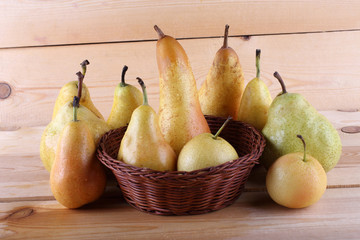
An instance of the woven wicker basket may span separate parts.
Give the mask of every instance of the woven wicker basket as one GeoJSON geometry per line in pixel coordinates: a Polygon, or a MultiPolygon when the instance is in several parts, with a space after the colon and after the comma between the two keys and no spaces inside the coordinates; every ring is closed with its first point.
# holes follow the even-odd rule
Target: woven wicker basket
{"type": "MultiPolygon", "coordinates": [[[[103,136],[100,142],[97,154],[100,161],[113,172],[118,182],[124,197],[129,204],[139,210],[149,213],[161,215],[182,215],[201,214],[221,209],[230,205],[239,197],[243,190],[246,181],[254,165],[258,163],[258,159],[262,153],[265,146],[265,141],[262,135],[250,125],[237,121],[230,121],[220,135],[232,144],[239,154],[240,158],[217,166],[190,172],[163,172],[131,166],[120,161],[116,160],[121,140],[126,130],[126,127],[110,131],[103,136]]],[[[209,116],[205,116],[212,132],[216,132],[224,122],[226,118],[221,118],[209,116]]]]}

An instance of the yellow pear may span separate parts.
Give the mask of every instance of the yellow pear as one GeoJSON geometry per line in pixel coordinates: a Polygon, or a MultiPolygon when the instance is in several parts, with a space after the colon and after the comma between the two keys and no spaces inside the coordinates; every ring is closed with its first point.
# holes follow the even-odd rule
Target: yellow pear
{"type": "Polygon", "coordinates": [[[266,123],[268,118],[268,111],[271,104],[272,100],[270,93],[266,85],[260,78],[260,56],[261,50],[257,48],[256,53],[256,68],[257,70],[256,77],[249,82],[246,87],[242,98],[238,114],[238,120],[248,123],[252,125],[261,132],[266,123]]]}
{"type": "Polygon", "coordinates": [[[106,177],[105,172],[101,164],[96,157],[96,145],[93,136],[87,124],[83,121],[77,119],[76,103],[74,103],[74,117],[73,121],[68,122],[62,131],[58,143],[54,163],[50,175],[50,186],[56,200],[64,206],[68,208],[78,208],[99,198],[102,194],[105,188],[106,182],[106,177]]]}
{"type": "Polygon", "coordinates": [[[209,167],[213,167],[235,159],[239,158],[238,154],[232,145],[224,139],[218,136],[232,117],[229,117],[215,135],[208,133],[203,133],[195,137],[185,144],[179,155],[177,167],[178,171],[192,171],[200,169],[209,167]]]}
{"type": "MultiPolygon", "coordinates": [[[[69,101],[62,106],[59,110],[55,117],[46,127],[42,135],[40,145],[40,156],[43,163],[46,169],[50,172],[52,166],[54,161],[56,149],[60,134],[64,127],[71,121],[73,113],[73,102],[69,101]]],[[[78,119],[82,121],[88,125],[95,141],[97,145],[103,134],[110,130],[110,129],[106,122],[102,119],[96,116],[94,113],[84,106],[80,105],[78,108],[77,113],[78,119]]],[[[80,79],[82,74],[79,72],[78,74],[80,79]]]]}
{"type": "Polygon", "coordinates": [[[159,118],[160,128],[166,140],[178,155],[184,145],[191,139],[199,134],[210,131],[208,124],[201,110],[194,76],[187,56],[184,50],[177,40],[172,37],[166,35],[155,25],[154,27],[159,36],[156,53],[159,73],[160,97],[159,118]]]}
{"type": "Polygon", "coordinates": [[[113,129],[119,128],[127,125],[130,121],[132,113],[137,107],[141,105],[143,99],[141,91],[134,86],[129,84],[125,83],[125,74],[128,68],[127,66],[124,66],[122,74],[121,83],[118,84],[115,89],[112,108],[107,122],[110,128],[113,129]]]}
{"type": "Polygon", "coordinates": [[[146,88],[142,80],[138,77],[139,84],[141,85],[143,92],[143,104],[134,110],[130,122],[122,140],[120,146],[117,159],[131,165],[143,168],[148,168],[160,171],[171,171],[176,170],[176,159],[177,157],[174,151],[171,147],[165,140],[161,132],[158,121],[158,117],[156,113],[148,103],[146,88]]]}
{"type": "Polygon", "coordinates": [[[267,173],[266,180],[267,191],[272,199],[280,205],[290,208],[302,208],[307,207],[317,202],[325,192],[327,185],[327,176],[324,169],[317,159],[311,156],[306,154],[306,147],[304,139],[301,135],[296,135],[303,141],[304,152],[297,152],[289,153],[279,158],[272,164],[267,173]]]}
{"type": "Polygon", "coordinates": [[[244,79],[242,70],[238,56],[232,48],[228,46],[228,33],[229,25],[226,25],[225,30],[223,46],[218,50],[215,57],[211,68],[206,78],[199,91],[199,100],[203,114],[221,117],[226,117],[231,116],[236,119],[240,104],[241,99],[244,89],[244,79]]]}
{"type": "MultiPolygon", "coordinates": [[[[79,96],[80,98],[80,104],[86,107],[90,110],[98,117],[102,119],[104,119],[102,115],[94,105],[91,99],[90,94],[90,93],[87,87],[83,82],[83,77],[77,81],[73,81],[69,82],[62,87],[58,96],[55,103],[52,119],[54,119],[60,109],[63,105],[72,100],[74,96],[79,96]]],[[[89,61],[88,60],[84,60],[81,64],[83,71],[83,76],[85,76],[86,71],[86,67],[89,63],[89,61]]]]}

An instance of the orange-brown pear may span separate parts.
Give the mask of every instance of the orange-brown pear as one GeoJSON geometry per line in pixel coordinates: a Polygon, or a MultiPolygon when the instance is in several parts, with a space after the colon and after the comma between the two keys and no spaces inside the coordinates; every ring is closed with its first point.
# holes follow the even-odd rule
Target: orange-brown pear
{"type": "Polygon", "coordinates": [[[228,46],[228,33],[229,25],[225,26],[224,42],[223,46],[218,50],[215,57],[211,68],[206,78],[199,91],[199,100],[203,114],[208,115],[212,115],[222,117],[226,117],[230,116],[234,119],[236,119],[242,96],[244,89],[244,78],[243,73],[238,56],[234,50],[228,46]]]}
{"type": "Polygon", "coordinates": [[[184,50],[177,40],[170,36],[165,35],[155,24],[155,29],[159,35],[159,39],[157,43],[157,52],[156,50],[158,68],[160,77],[160,97],[159,120],[161,130],[165,138],[178,155],[184,145],[191,139],[199,134],[210,131],[209,127],[203,114],[199,102],[195,79],[187,56],[184,50]]]}
{"type": "Polygon", "coordinates": [[[77,107],[76,100],[74,100],[74,119],[66,125],[61,134],[56,151],[55,160],[50,175],[50,186],[56,200],[64,206],[68,208],[78,208],[99,198],[102,194],[104,190],[106,182],[106,176],[103,167],[96,157],[96,145],[90,130],[85,122],[77,120],[77,115],[76,111],[77,107]]]}

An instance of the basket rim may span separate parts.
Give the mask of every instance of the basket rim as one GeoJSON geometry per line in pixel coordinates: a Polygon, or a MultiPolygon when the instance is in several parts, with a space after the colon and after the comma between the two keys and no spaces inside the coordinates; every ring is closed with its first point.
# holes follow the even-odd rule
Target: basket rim
{"type": "MultiPolygon", "coordinates": [[[[193,176],[199,177],[207,175],[211,172],[216,172],[224,170],[230,167],[239,166],[247,164],[259,164],[259,158],[264,150],[266,143],[264,136],[250,124],[241,121],[235,120],[230,120],[242,124],[245,128],[250,128],[252,132],[256,135],[256,139],[258,139],[258,143],[255,148],[252,149],[252,151],[238,158],[224,163],[216,166],[208,167],[191,171],[161,171],[155,170],[148,168],[144,168],[138,167],[131,165],[119,160],[115,159],[111,156],[105,151],[106,147],[104,142],[106,137],[118,131],[126,131],[127,126],[111,130],[107,132],[101,137],[97,151],[97,155],[99,160],[107,167],[113,171],[119,171],[113,165],[121,167],[126,168],[131,171],[140,172],[143,174],[158,175],[158,176],[166,174],[166,177],[176,176],[177,178],[180,176],[185,176],[189,177],[193,176]]],[[[225,119],[227,118],[205,115],[206,117],[220,119],[225,119]]]]}

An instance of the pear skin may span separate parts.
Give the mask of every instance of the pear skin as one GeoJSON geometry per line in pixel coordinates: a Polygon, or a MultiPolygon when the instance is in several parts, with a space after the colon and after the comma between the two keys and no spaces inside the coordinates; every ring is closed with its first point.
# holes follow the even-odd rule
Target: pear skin
{"type": "Polygon", "coordinates": [[[130,122],[121,142],[117,159],[131,165],[143,168],[148,168],[160,171],[172,171],[176,170],[176,163],[177,157],[174,151],[171,147],[165,140],[159,126],[159,120],[157,114],[147,102],[145,87],[142,81],[138,80],[143,87],[144,97],[144,103],[134,110],[130,122]]]}
{"type": "Polygon", "coordinates": [[[125,74],[128,68],[124,65],[122,76],[122,81],[116,87],[114,93],[113,103],[112,107],[107,123],[111,129],[119,128],[125,126],[130,122],[131,116],[133,112],[136,108],[142,104],[143,98],[141,91],[134,86],[129,84],[125,83],[125,74]]]}
{"type": "MultiPolygon", "coordinates": [[[[55,154],[57,146],[58,141],[62,130],[72,119],[73,113],[73,107],[72,101],[70,101],[64,105],[60,109],[58,113],[55,117],[46,127],[42,135],[40,145],[40,156],[43,163],[46,169],[50,172],[52,166],[55,158],[55,154]]],[[[96,116],[94,113],[84,106],[80,105],[77,111],[78,113],[78,119],[85,122],[89,127],[95,141],[96,146],[103,134],[110,130],[109,126],[107,125],[105,121],[96,116]]]]}
{"type": "Polygon", "coordinates": [[[229,117],[215,135],[208,133],[203,133],[195,137],[185,144],[179,155],[177,166],[178,171],[192,171],[204,168],[210,167],[214,167],[223,163],[237,159],[239,157],[234,147],[228,142],[224,139],[218,136],[229,121],[232,117],[229,117]]]}
{"type": "Polygon", "coordinates": [[[182,148],[189,140],[198,135],[205,132],[210,132],[207,122],[201,110],[194,76],[187,56],[184,50],[177,40],[172,37],[164,35],[162,31],[155,25],[155,28],[159,35],[156,52],[159,73],[160,97],[159,118],[160,128],[166,140],[178,155],[182,148]]]}
{"type": "Polygon", "coordinates": [[[207,76],[199,91],[199,100],[203,114],[221,117],[226,117],[230,116],[234,119],[236,119],[244,89],[244,78],[242,69],[237,53],[227,44],[228,36],[228,24],[225,28],[224,44],[217,52],[207,76]]]}
{"type": "Polygon", "coordinates": [[[78,208],[88,203],[95,201],[101,196],[104,191],[106,183],[106,177],[105,172],[101,164],[95,156],[96,148],[95,142],[88,126],[84,121],[70,121],[64,128],[59,139],[54,162],[50,175],[50,183],[51,189],[56,200],[64,206],[68,208],[78,208]]]}
{"type": "Polygon", "coordinates": [[[293,137],[299,134],[303,136],[307,143],[307,153],[317,159],[323,167],[326,172],[330,171],[337,163],[340,158],[342,150],[342,146],[340,137],[336,130],[331,123],[312,106],[306,100],[302,95],[295,93],[288,93],[282,80],[279,74],[276,71],[274,74],[279,80],[282,86],[283,91],[273,101],[269,109],[268,121],[262,131],[267,143],[260,161],[268,169],[275,160],[284,155],[295,152],[302,152],[303,145],[293,137]]]}
{"type": "MultiPolygon", "coordinates": [[[[83,82],[79,83],[79,81],[70,81],[62,87],[56,100],[53,111],[52,119],[54,119],[60,109],[64,105],[68,102],[73,100],[73,97],[78,95],[79,84],[80,85],[81,83],[80,104],[86,107],[90,110],[98,117],[102,119],[104,119],[104,118],[97,108],[96,108],[91,99],[90,94],[90,93],[87,87],[83,82]]],[[[83,68],[83,75],[85,75],[86,71],[86,67],[89,63],[86,59],[85,61],[81,63],[81,64],[83,68]]]]}
{"type": "Polygon", "coordinates": [[[260,55],[260,49],[256,49],[256,58],[257,76],[248,83],[243,94],[241,102],[239,109],[237,120],[245,122],[250,124],[260,131],[262,130],[266,123],[268,118],[268,112],[272,99],[269,91],[266,85],[260,78],[260,69],[259,65],[260,55]]]}

